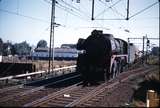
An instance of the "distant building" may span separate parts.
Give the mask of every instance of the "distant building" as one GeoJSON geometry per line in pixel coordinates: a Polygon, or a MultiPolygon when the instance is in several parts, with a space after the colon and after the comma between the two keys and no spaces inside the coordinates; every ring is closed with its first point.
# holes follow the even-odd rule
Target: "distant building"
{"type": "MultiPolygon", "coordinates": [[[[72,44],[63,44],[62,43],[61,48],[54,48],[54,59],[57,60],[73,60],[77,59],[78,55],[78,52],[76,48],[76,45],[72,44]]],[[[49,48],[35,48],[35,49],[31,54],[31,58],[33,59],[44,60],[48,60],[49,58],[49,48]]],[[[52,55],[51,56],[52,58],[52,55]]]]}
{"type": "Polygon", "coordinates": [[[61,48],[69,48],[76,49],[76,44],[63,44],[62,43],[61,48]]]}
{"type": "Polygon", "coordinates": [[[2,62],[2,55],[0,55],[0,62],[2,62]]]}
{"type": "Polygon", "coordinates": [[[73,60],[77,58],[78,57],[78,53],[77,49],[69,48],[55,48],[54,51],[54,58],[58,60],[64,60],[62,59],[69,60],[73,60]]]}

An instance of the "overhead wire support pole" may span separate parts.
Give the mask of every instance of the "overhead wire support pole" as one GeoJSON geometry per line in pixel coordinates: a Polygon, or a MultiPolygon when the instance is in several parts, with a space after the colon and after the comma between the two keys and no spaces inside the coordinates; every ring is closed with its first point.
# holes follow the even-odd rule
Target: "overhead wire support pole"
{"type": "Polygon", "coordinates": [[[91,20],[94,20],[94,2],[96,1],[92,0],[92,16],[91,20]]]}
{"type": "Polygon", "coordinates": [[[127,0],[127,15],[126,20],[129,20],[129,0],[127,0]]]}
{"type": "Polygon", "coordinates": [[[55,21],[55,8],[56,0],[51,1],[53,2],[53,11],[51,12],[53,12],[52,25],[53,28],[51,29],[53,30],[52,33],[52,43],[53,41],[52,46],[52,70],[53,72],[53,67],[54,63],[53,65],[54,59],[54,28],[56,24],[55,21]]]}
{"type": "Polygon", "coordinates": [[[143,55],[142,60],[143,58],[142,63],[144,63],[144,46],[145,36],[143,36],[143,48],[142,46],[143,53],[142,53],[143,55]]]}
{"type": "Polygon", "coordinates": [[[130,61],[130,38],[128,38],[128,64],[130,61]]]}
{"type": "Polygon", "coordinates": [[[49,53],[49,62],[48,71],[50,74],[51,60],[52,60],[52,69],[53,71],[53,67],[54,53],[54,29],[55,15],[55,0],[52,0],[52,5],[51,16],[51,20],[50,33],[50,40],[49,53]],[[52,59],[51,58],[52,56],[52,59]]]}

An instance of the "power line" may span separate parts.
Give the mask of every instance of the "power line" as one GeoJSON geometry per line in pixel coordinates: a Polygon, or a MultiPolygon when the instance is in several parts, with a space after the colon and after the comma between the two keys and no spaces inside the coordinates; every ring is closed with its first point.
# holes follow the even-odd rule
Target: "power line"
{"type": "Polygon", "coordinates": [[[129,19],[139,14],[152,7],[158,3],[160,2],[156,2],[147,7],[138,12],[133,15],[129,17],[129,19]]]}
{"type": "Polygon", "coordinates": [[[59,3],[58,2],[56,3],[56,7],[60,8],[61,9],[67,12],[74,16],[78,17],[79,18],[84,20],[88,20],[88,19],[86,19],[77,13],[77,14],[75,14],[76,12],[73,11],[73,10],[67,7],[64,6],[59,3]],[[74,13],[73,12],[74,12],[74,13]],[[78,15],[77,14],[78,14],[78,15]]]}
{"type": "MultiPolygon", "coordinates": [[[[112,11],[123,17],[125,17],[122,13],[118,12],[118,11],[115,7],[111,6],[108,6],[112,11]]],[[[120,0],[115,3],[115,4],[119,3],[121,0],[120,0]]]]}
{"type": "Polygon", "coordinates": [[[34,20],[43,22],[48,23],[50,22],[48,21],[41,19],[29,16],[25,15],[19,13],[6,10],[2,9],[0,9],[0,11],[11,14],[23,17],[34,20]]]}
{"type": "MultiPolygon", "coordinates": [[[[119,0],[112,5],[111,6],[107,6],[107,9],[104,10],[95,17],[95,18],[102,14],[108,10],[110,9],[120,15],[124,17],[124,15],[123,15],[116,10],[113,9],[113,7],[119,3],[119,2],[123,0],[119,0]]],[[[99,1],[103,4],[107,4],[105,3],[101,1],[99,1]]]]}
{"type": "Polygon", "coordinates": [[[84,18],[85,17],[80,14],[76,12],[72,9],[63,5],[58,2],[57,1],[56,6],[59,5],[59,6],[65,8],[62,10],[69,12],[69,13],[82,19],[84,19],[87,20],[84,18]]]}
{"type": "MultiPolygon", "coordinates": [[[[100,13],[96,16],[95,17],[95,18],[104,13],[105,11],[106,13],[106,10],[110,9],[110,7],[112,7],[118,3],[120,1],[122,0],[120,0],[111,6],[106,9],[105,9],[100,13]]],[[[104,4],[103,1],[102,3],[104,4]]],[[[106,4],[105,3],[105,5],[106,5],[106,4]]]]}
{"type": "Polygon", "coordinates": [[[111,10],[123,17],[126,17],[124,15],[119,12],[118,11],[117,9],[112,7],[111,10]]]}
{"type": "MultiPolygon", "coordinates": [[[[79,12],[85,15],[85,16],[88,15],[88,14],[81,10],[71,5],[63,0],[61,0],[64,4],[72,8],[73,9],[74,9],[79,12]]],[[[89,15],[88,17],[90,17],[89,15]]],[[[60,0],[58,0],[58,1],[59,1],[60,0]]]]}
{"type": "MultiPolygon", "coordinates": [[[[57,7],[71,14],[72,15],[84,20],[89,20],[84,18],[83,17],[83,16],[73,10],[73,7],[72,9],[68,7],[67,7],[56,1],[56,7],[57,7]]],[[[52,3],[46,0],[43,0],[46,2],[50,4],[52,3]]]]}
{"type": "Polygon", "coordinates": [[[110,30],[110,28],[108,28],[100,26],[96,26],[92,27],[86,26],[87,27],[83,26],[85,27],[80,26],[80,27],[77,28],[85,28],[83,29],[88,28],[101,29],[110,30]]]}

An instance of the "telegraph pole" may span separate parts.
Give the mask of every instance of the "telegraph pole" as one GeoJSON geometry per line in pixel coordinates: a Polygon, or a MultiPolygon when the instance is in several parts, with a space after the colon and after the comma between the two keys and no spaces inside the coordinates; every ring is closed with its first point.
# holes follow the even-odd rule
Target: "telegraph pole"
{"type": "Polygon", "coordinates": [[[126,20],[129,20],[129,0],[127,0],[127,16],[126,20]]]}
{"type": "Polygon", "coordinates": [[[54,30],[55,16],[55,0],[52,0],[52,5],[51,16],[51,20],[50,33],[50,40],[49,53],[49,62],[48,71],[50,74],[51,60],[52,60],[52,71],[53,69],[54,54],[54,30]],[[52,59],[51,58],[52,56],[52,59]]]}

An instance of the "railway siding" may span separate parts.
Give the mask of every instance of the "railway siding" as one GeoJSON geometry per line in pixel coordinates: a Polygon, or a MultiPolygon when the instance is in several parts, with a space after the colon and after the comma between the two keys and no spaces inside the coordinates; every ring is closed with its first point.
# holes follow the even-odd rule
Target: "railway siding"
{"type": "Polygon", "coordinates": [[[50,81],[49,82],[47,78],[46,81],[47,79],[47,84],[45,83],[42,85],[37,87],[36,85],[34,86],[19,85],[11,87],[6,87],[8,88],[1,89],[0,106],[22,106],[27,103],[33,102],[35,100],[42,98],[47,95],[55,92],[63,88],[64,88],[65,84],[64,85],[62,84],[64,86],[60,86],[55,88],[48,88],[49,86],[53,86],[57,84],[57,85],[66,81],[75,80],[74,78],[78,79],[80,76],[81,75],[74,74],[70,74],[66,77],[65,75],[65,77],[63,76],[56,79],[55,78],[50,81]],[[7,90],[6,92],[3,90],[7,90]]]}
{"type": "Polygon", "coordinates": [[[39,105],[47,102],[55,98],[60,95],[63,95],[65,92],[70,91],[74,89],[78,89],[78,86],[76,85],[72,85],[74,86],[71,86],[59,91],[48,95],[42,98],[32,102],[24,105],[24,107],[33,106],[39,106],[39,105]]]}
{"type": "Polygon", "coordinates": [[[129,72],[125,72],[121,74],[118,78],[113,79],[106,83],[104,83],[98,86],[84,87],[76,86],[76,85],[66,88],[65,89],[49,95],[44,97],[43,98],[30,103],[24,105],[24,107],[35,106],[33,107],[42,106],[44,107],[49,106],[47,107],[54,106],[72,107],[75,106],[87,106],[91,105],[92,107],[94,101],[98,101],[97,98],[99,99],[103,98],[103,91],[104,93],[107,89],[109,91],[117,85],[126,81],[130,78],[135,77],[138,75],[143,74],[144,74],[151,71],[155,69],[156,68],[150,68],[142,67],[144,68],[140,68],[132,70],[129,72]],[[63,96],[64,94],[68,94],[69,96],[67,97],[63,96]]]}
{"type": "Polygon", "coordinates": [[[84,106],[93,106],[101,100],[103,99],[106,94],[106,92],[108,93],[112,93],[112,90],[115,90],[119,85],[124,84],[125,84],[126,81],[131,80],[138,76],[146,74],[149,72],[156,70],[158,68],[154,67],[150,68],[150,67],[143,66],[138,68],[127,71],[122,73],[118,76],[116,78],[112,79],[105,83],[102,83],[101,85],[85,87],[79,86],[77,86],[77,84],[67,87],[63,89],[50,89],[43,86],[37,87],[26,87],[22,85],[15,86],[6,88],[0,90],[0,94],[2,94],[0,100],[0,106],[17,106],[30,107],[28,106],[35,107],[39,106],[42,107],[59,106],[63,107],[84,106]],[[6,92],[4,91],[5,89],[6,91],[6,92]]]}
{"type": "MultiPolygon", "coordinates": [[[[75,106],[82,107],[80,106],[87,107],[95,107],[96,104],[94,103],[97,103],[101,101],[106,95],[107,93],[108,95],[111,94],[113,92],[117,91],[121,84],[122,85],[125,87],[126,84],[129,84],[125,82],[129,81],[128,80],[132,78],[135,78],[140,75],[144,75],[146,73],[156,70],[155,68],[151,68],[153,69],[149,69],[140,73],[133,74],[127,78],[125,78],[121,81],[119,82],[115,82],[112,84],[103,88],[101,88],[103,89],[96,92],[98,93],[93,93],[93,95],[90,95],[88,99],[87,100],[85,99],[79,103],[75,103],[69,106],[73,107],[71,106],[75,106]]],[[[117,92],[119,93],[121,92],[117,92]]],[[[120,95],[122,94],[118,94],[120,95]]]]}

